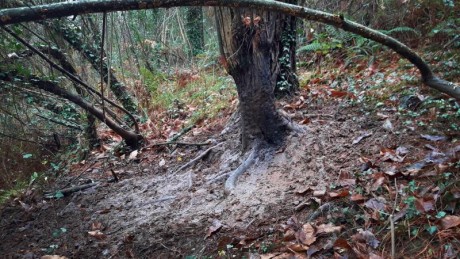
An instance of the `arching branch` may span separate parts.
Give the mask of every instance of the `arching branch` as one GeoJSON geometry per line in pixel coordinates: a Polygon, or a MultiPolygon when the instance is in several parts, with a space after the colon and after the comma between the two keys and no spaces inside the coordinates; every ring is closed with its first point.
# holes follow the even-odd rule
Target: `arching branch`
{"type": "Polygon", "coordinates": [[[441,79],[435,76],[429,66],[416,52],[397,40],[387,35],[362,25],[345,19],[341,16],[315,10],[300,6],[275,1],[259,0],[227,0],[223,1],[211,0],[130,0],[120,1],[112,0],[108,1],[96,0],[87,0],[89,1],[67,2],[30,7],[14,8],[0,10],[0,25],[4,25],[30,21],[34,21],[89,13],[110,12],[117,11],[134,10],[183,6],[223,6],[235,8],[254,8],[283,13],[294,16],[331,25],[375,41],[389,47],[403,57],[407,59],[419,69],[423,82],[427,85],[460,100],[460,87],[450,82],[441,79]]]}

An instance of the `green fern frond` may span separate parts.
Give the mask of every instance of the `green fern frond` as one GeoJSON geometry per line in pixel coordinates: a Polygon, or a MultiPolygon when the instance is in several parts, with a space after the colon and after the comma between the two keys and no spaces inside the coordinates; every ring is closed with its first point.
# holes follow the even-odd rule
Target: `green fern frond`
{"type": "Polygon", "coordinates": [[[380,32],[381,32],[388,35],[395,33],[412,33],[418,35],[420,35],[420,33],[419,31],[409,27],[407,27],[401,26],[403,27],[398,27],[388,30],[380,30],[380,32]]]}
{"type": "Polygon", "coordinates": [[[313,43],[303,46],[298,49],[299,52],[305,51],[306,52],[313,52],[321,50],[323,50],[324,47],[323,44],[322,44],[318,42],[313,42],[313,43]]]}

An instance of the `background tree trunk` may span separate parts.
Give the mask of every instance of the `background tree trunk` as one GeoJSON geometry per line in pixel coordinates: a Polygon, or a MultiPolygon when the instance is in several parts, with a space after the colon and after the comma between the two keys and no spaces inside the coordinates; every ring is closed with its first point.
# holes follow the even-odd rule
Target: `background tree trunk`
{"type": "MultiPolygon", "coordinates": [[[[282,28],[281,37],[280,42],[281,40],[280,48],[278,56],[278,60],[280,64],[280,72],[278,76],[275,91],[278,94],[292,94],[296,92],[299,88],[299,84],[298,79],[296,73],[296,51],[297,43],[296,45],[297,30],[297,17],[285,15],[281,15],[277,22],[281,23],[282,28]]],[[[297,4],[299,0],[285,0],[284,2],[292,4],[297,4]]]]}
{"type": "Polygon", "coordinates": [[[203,16],[203,11],[201,6],[196,7],[188,7],[187,10],[186,33],[191,46],[191,51],[193,56],[196,56],[198,54],[203,53],[204,49],[204,39],[203,16]]]}

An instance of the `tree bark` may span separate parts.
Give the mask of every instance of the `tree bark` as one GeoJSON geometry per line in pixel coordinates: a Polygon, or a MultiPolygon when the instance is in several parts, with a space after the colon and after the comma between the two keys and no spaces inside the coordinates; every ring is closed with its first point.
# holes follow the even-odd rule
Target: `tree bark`
{"type": "Polygon", "coordinates": [[[428,86],[438,90],[460,100],[460,87],[450,82],[441,79],[435,76],[427,63],[416,53],[408,47],[395,39],[384,34],[354,22],[349,21],[340,16],[303,7],[276,1],[254,0],[228,0],[224,1],[202,0],[128,0],[122,1],[110,0],[106,1],[98,0],[89,0],[87,1],[67,2],[37,6],[20,8],[13,8],[0,10],[0,25],[4,25],[30,21],[35,21],[81,14],[92,13],[131,10],[148,9],[164,7],[164,8],[182,6],[223,6],[235,8],[257,8],[260,10],[279,12],[290,15],[331,25],[375,41],[389,47],[403,57],[407,59],[417,67],[421,74],[423,82],[428,86]]]}
{"type": "MultiPolygon", "coordinates": [[[[75,32],[73,28],[69,26],[69,21],[65,20],[59,20],[52,27],[53,30],[60,35],[76,50],[83,54],[84,57],[89,61],[93,68],[101,74],[105,83],[109,84],[109,75],[107,62],[102,62],[102,70],[101,72],[100,49],[92,47],[93,44],[87,43],[82,40],[78,33],[75,32]]],[[[129,93],[128,88],[122,83],[118,79],[114,74],[114,71],[110,71],[110,89],[114,94],[117,99],[127,111],[134,115],[138,115],[137,106],[129,93]]]]}
{"type": "Polygon", "coordinates": [[[186,33],[191,46],[191,51],[193,56],[203,53],[204,49],[204,39],[203,16],[203,12],[202,7],[198,6],[199,7],[189,7],[187,10],[186,33]]]}
{"type": "Polygon", "coordinates": [[[280,51],[282,28],[282,14],[245,8],[216,8],[216,13],[222,53],[222,60],[228,72],[233,78],[236,84],[239,98],[239,109],[241,116],[241,127],[242,147],[244,151],[255,141],[263,140],[271,144],[277,144],[282,141],[286,128],[286,121],[276,112],[274,90],[280,71],[280,63],[278,59],[280,51]]]}

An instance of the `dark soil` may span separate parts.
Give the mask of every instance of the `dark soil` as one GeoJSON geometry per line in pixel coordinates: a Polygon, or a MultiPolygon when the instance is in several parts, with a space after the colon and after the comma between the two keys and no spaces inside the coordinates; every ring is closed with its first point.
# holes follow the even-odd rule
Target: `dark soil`
{"type": "MultiPolygon", "coordinates": [[[[142,149],[135,159],[115,158],[104,153],[95,153],[73,172],[49,188],[65,185],[77,175],[82,174],[72,185],[83,184],[84,179],[105,181],[96,186],[59,199],[44,199],[42,193],[33,189],[6,204],[0,211],[0,258],[39,258],[44,255],[58,255],[70,258],[184,258],[223,257],[234,258],[285,258],[292,256],[307,258],[307,252],[294,253],[296,248],[289,245],[289,226],[301,225],[309,221],[316,229],[322,224],[330,223],[342,229],[320,236],[308,251],[316,258],[331,258],[341,253],[350,257],[360,257],[352,252],[338,249],[337,240],[348,239],[363,229],[376,231],[383,229],[385,233],[376,233],[381,242],[379,246],[367,248],[370,255],[389,257],[388,227],[373,228],[373,219],[354,217],[360,214],[366,215],[362,202],[349,200],[358,188],[373,189],[375,181],[361,176],[370,167],[379,167],[381,172],[391,167],[402,168],[422,159],[429,151],[423,146],[427,143],[445,152],[454,145],[448,141],[430,142],[419,137],[422,132],[408,128],[394,110],[385,110],[385,120],[375,112],[349,105],[346,100],[329,99],[315,102],[308,101],[299,109],[285,106],[285,112],[298,122],[303,121],[309,129],[306,134],[288,136],[283,147],[268,153],[239,178],[236,189],[230,194],[224,194],[223,184],[226,178],[216,178],[235,169],[242,162],[237,129],[220,136],[220,131],[225,127],[223,123],[207,130],[197,129],[197,136],[187,137],[183,141],[200,142],[208,138],[223,144],[215,148],[199,162],[181,171],[176,170],[211,146],[179,146],[172,152],[168,148],[152,146],[142,149]],[[402,146],[408,150],[403,163],[381,160],[382,148],[395,149],[402,146]],[[107,183],[113,169],[120,178],[119,182],[107,183]],[[391,122],[391,128],[383,126],[387,119],[391,122]],[[344,183],[344,175],[348,177],[352,181],[344,183]],[[311,216],[320,207],[320,213],[311,216]],[[339,194],[345,189],[349,194],[339,194]],[[367,136],[358,141],[359,136],[367,136]]],[[[381,187],[392,186],[392,179],[386,178],[381,187]]],[[[403,174],[398,180],[405,183],[409,180],[403,174]]],[[[364,191],[365,201],[374,197],[364,191]]],[[[392,200],[387,198],[386,204],[391,205],[392,200]]],[[[379,196],[379,188],[374,196],[379,196]]]]}

